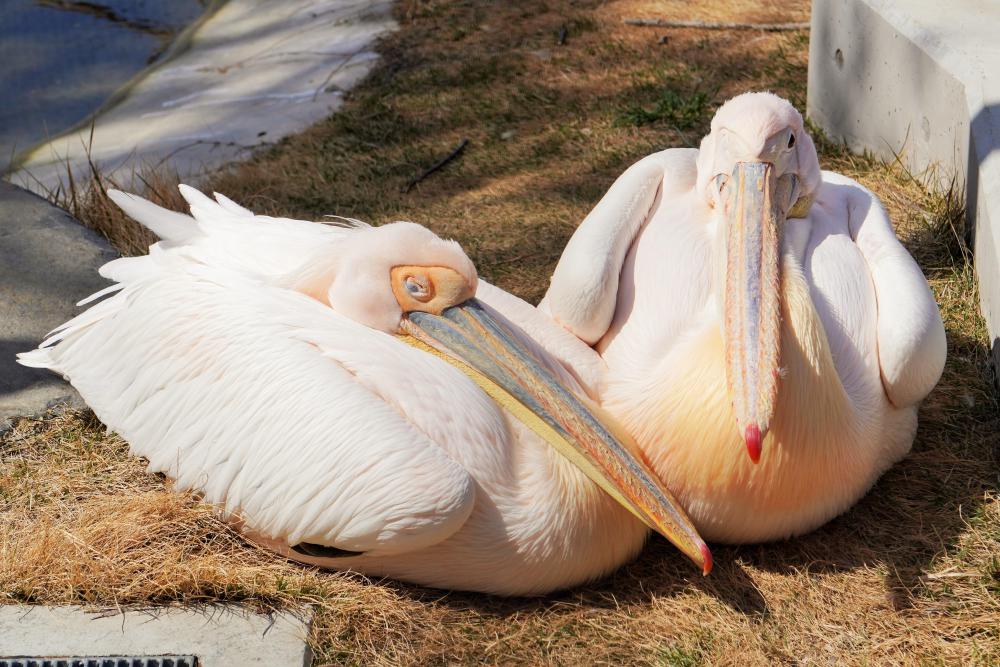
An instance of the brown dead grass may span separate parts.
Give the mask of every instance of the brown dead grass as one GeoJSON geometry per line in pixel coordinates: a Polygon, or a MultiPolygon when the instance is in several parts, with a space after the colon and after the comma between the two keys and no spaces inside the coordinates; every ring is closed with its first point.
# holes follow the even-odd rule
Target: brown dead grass
{"type": "MultiPolygon", "coordinates": [[[[87,413],[21,421],[0,443],[0,600],[110,606],[220,599],[276,607],[310,603],[319,611],[313,637],[321,660],[337,664],[905,664],[1000,664],[1000,501],[997,496],[1000,426],[974,277],[965,255],[956,200],[929,191],[902,170],[853,156],[820,140],[823,164],[856,177],[883,197],[905,243],[920,261],[942,306],[949,338],[949,361],[942,382],[924,406],[913,454],[889,472],[851,512],[806,537],[784,543],[715,550],[717,568],[708,579],[696,575],[662,539],[654,539],[638,560],[602,582],[538,600],[511,600],[434,591],[293,566],[244,542],[191,497],[173,495],[87,413]]],[[[627,164],[662,147],[696,145],[718,103],[743,90],[769,88],[805,107],[806,34],[763,34],[629,28],[620,23],[624,16],[800,22],[808,16],[807,2],[562,1],[506,3],[409,0],[397,9],[402,28],[382,44],[383,59],[375,74],[351,94],[342,112],[213,181],[211,186],[262,212],[305,217],[336,213],[378,222],[411,218],[463,243],[484,277],[532,301],[542,296],[555,260],[576,225],[627,164]],[[467,137],[471,142],[463,156],[404,195],[405,184],[467,137]],[[565,25],[567,44],[556,44],[565,25]]],[[[100,196],[71,201],[79,215],[130,253],[147,243],[100,196]]],[[[152,196],[176,208],[177,197],[162,178],[151,182],[152,196]]]]}

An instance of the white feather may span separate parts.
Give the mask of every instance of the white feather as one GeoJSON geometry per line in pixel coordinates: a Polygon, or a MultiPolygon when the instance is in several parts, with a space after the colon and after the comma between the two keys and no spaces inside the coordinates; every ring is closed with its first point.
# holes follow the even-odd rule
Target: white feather
{"type": "Polygon", "coordinates": [[[186,242],[198,234],[198,230],[190,217],[158,206],[138,196],[116,190],[108,190],[107,195],[114,202],[129,216],[138,221],[165,241],[186,242]]]}

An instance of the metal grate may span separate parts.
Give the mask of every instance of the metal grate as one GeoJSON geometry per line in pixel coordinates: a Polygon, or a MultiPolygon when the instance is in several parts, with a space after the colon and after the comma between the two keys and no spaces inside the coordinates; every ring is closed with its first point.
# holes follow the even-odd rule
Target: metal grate
{"type": "Polygon", "coordinates": [[[6,658],[0,657],[0,667],[198,667],[196,656],[190,656],[170,655],[172,656],[108,656],[52,657],[20,657],[6,658]]]}

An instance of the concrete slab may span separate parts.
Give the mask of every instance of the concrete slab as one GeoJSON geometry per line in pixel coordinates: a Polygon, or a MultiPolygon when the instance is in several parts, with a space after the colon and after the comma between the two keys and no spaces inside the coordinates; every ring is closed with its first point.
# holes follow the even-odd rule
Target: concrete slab
{"type": "Polygon", "coordinates": [[[109,284],[97,274],[98,267],[117,256],[104,240],[81,225],[68,214],[35,195],[8,183],[0,182],[0,431],[10,417],[39,414],[59,402],[82,406],[82,400],[69,385],[48,371],[23,367],[15,363],[15,353],[34,348],[49,331],[77,313],[76,302],[109,284]]]}
{"type": "Polygon", "coordinates": [[[256,615],[238,607],[222,606],[205,606],[190,608],[161,608],[144,611],[109,612],[104,614],[89,612],[79,607],[0,606],[0,657],[123,655],[195,655],[200,667],[308,666],[313,658],[306,642],[309,631],[308,613],[300,616],[285,612],[269,616],[256,615]]]}
{"type": "Polygon", "coordinates": [[[369,72],[377,56],[373,49],[375,40],[396,26],[391,17],[391,0],[232,0],[214,3],[214,10],[179,38],[166,57],[117,94],[94,119],[92,135],[90,121],[15,158],[11,180],[44,195],[66,181],[68,168],[80,179],[89,174],[88,153],[101,172],[125,189],[136,189],[133,175],[144,167],[165,167],[189,181],[318,121],[339,108],[344,93],[369,72]]]}
{"type": "Polygon", "coordinates": [[[899,154],[914,173],[928,175],[944,188],[955,178],[960,187],[964,186],[983,310],[994,344],[994,358],[1000,362],[1000,268],[1000,76],[1000,3],[977,0],[953,0],[947,4],[936,0],[813,0],[808,89],[808,115],[833,138],[845,141],[853,151],[867,150],[889,161],[899,154]]]}

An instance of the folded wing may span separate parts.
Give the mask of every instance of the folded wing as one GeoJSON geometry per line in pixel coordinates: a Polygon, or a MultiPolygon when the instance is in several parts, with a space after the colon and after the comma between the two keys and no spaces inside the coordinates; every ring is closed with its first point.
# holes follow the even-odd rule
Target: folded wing
{"type": "Polygon", "coordinates": [[[878,301],[878,320],[877,333],[879,362],[883,386],[890,401],[898,408],[916,405],[930,393],[942,374],[947,354],[947,343],[939,309],[925,277],[917,263],[897,238],[885,209],[875,195],[847,177],[824,172],[824,181],[850,186],[848,205],[850,232],[869,268],[878,301]]]}
{"type": "Polygon", "coordinates": [[[49,368],[65,374],[106,424],[126,438],[135,453],[149,459],[149,469],[175,478],[178,488],[195,490],[258,533],[293,545],[304,542],[380,556],[420,549],[445,539],[463,525],[475,501],[475,484],[467,471],[408,417],[406,398],[389,394],[392,387],[414,390],[406,380],[407,370],[436,363],[456,393],[479,391],[459,372],[389,336],[345,319],[309,297],[230,270],[179,259],[171,252],[159,252],[135,261],[125,286],[60,329],[38,350],[22,355],[22,363],[49,368]]]}
{"type": "Polygon", "coordinates": [[[615,313],[619,294],[619,278],[627,255],[642,228],[662,202],[691,188],[694,184],[696,151],[692,149],[669,149],[646,157],[632,165],[622,174],[574,232],[557,264],[548,290],[538,308],[589,345],[595,345],[607,332],[615,313]]]}

